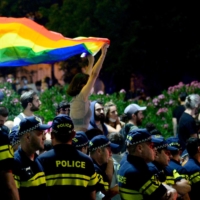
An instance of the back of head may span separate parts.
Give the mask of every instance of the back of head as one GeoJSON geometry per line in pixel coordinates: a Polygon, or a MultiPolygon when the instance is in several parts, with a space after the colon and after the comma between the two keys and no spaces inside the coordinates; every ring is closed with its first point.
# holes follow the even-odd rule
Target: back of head
{"type": "Polygon", "coordinates": [[[90,141],[93,137],[94,137],[98,135],[103,135],[103,132],[98,128],[93,128],[91,129],[86,131],[85,133],[87,136],[90,141]]]}
{"type": "Polygon", "coordinates": [[[146,126],[147,131],[152,135],[162,135],[160,131],[156,128],[155,124],[151,123],[147,123],[146,126]]]}
{"type": "Polygon", "coordinates": [[[89,76],[88,74],[81,73],[77,73],[79,74],[76,74],[70,83],[68,89],[67,87],[67,91],[66,91],[68,95],[73,96],[75,96],[79,94],[85,84],[87,83],[89,76]]]}
{"type": "Polygon", "coordinates": [[[0,106],[0,115],[4,117],[8,117],[9,112],[7,108],[3,106],[0,106]]]}
{"type": "Polygon", "coordinates": [[[184,102],[186,98],[188,95],[186,92],[182,92],[179,96],[181,102],[184,102]]]}
{"type": "Polygon", "coordinates": [[[64,114],[58,114],[54,119],[52,123],[52,133],[57,141],[62,142],[60,143],[65,143],[71,140],[74,134],[74,125],[70,117],[64,114]]]}
{"type": "Polygon", "coordinates": [[[199,107],[200,103],[200,96],[197,94],[190,94],[192,95],[188,95],[186,98],[185,103],[185,107],[189,109],[194,109],[199,107]]]}
{"type": "Polygon", "coordinates": [[[188,139],[186,144],[186,148],[189,155],[191,157],[195,156],[198,151],[198,147],[200,147],[200,139],[198,138],[194,138],[192,137],[188,139]]]}
{"type": "Polygon", "coordinates": [[[120,148],[116,149],[118,151],[115,151],[115,149],[111,149],[112,151],[112,153],[116,154],[120,153],[121,149],[122,148],[124,144],[124,140],[123,136],[119,133],[110,133],[108,136],[109,141],[112,143],[119,145],[120,148]]]}
{"type": "Polygon", "coordinates": [[[25,109],[27,107],[28,103],[32,103],[34,96],[38,94],[34,91],[32,90],[25,92],[21,95],[20,99],[22,107],[25,109]]]}

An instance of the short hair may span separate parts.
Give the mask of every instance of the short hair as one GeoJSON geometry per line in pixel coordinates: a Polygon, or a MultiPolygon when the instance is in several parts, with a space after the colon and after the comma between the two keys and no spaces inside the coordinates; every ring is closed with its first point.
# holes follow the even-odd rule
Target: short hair
{"type": "Polygon", "coordinates": [[[56,140],[62,143],[66,143],[66,142],[70,141],[71,137],[72,139],[72,134],[74,134],[74,133],[72,130],[71,133],[67,133],[61,134],[63,133],[57,133],[53,132],[50,134],[53,134],[56,140]]]}
{"type": "Polygon", "coordinates": [[[151,123],[147,123],[146,126],[147,131],[152,135],[162,135],[160,131],[156,128],[155,124],[151,123]]]}
{"type": "Polygon", "coordinates": [[[181,101],[185,101],[185,100],[188,95],[186,92],[181,92],[183,93],[180,93],[179,97],[181,101]]]}
{"type": "Polygon", "coordinates": [[[73,78],[68,87],[66,93],[67,91],[67,94],[73,97],[74,96],[78,95],[82,89],[83,87],[87,82],[89,78],[89,75],[87,74],[81,73],[77,73],[73,78]]]}
{"type": "Polygon", "coordinates": [[[115,153],[119,153],[124,145],[125,141],[123,136],[119,133],[111,133],[109,134],[108,134],[107,138],[108,136],[108,138],[111,143],[117,144],[121,147],[118,149],[117,148],[118,152],[112,152],[115,153]]]}
{"type": "Polygon", "coordinates": [[[115,106],[117,107],[116,104],[115,104],[111,101],[109,102],[107,102],[104,106],[105,122],[108,123],[109,122],[109,118],[108,115],[109,117],[110,107],[115,106]]]}
{"type": "Polygon", "coordinates": [[[85,131],[86,136],[87,134],[88,140],[90,140],[94,137],[98,135],[104,135],[102,131],[98,128],[92,128],[92,129],[85,131]]]}
{"type": "Polygon", "coordinates": [[[188,139],[186,143],[186,148],[188,153],[190,157],[192,157],[198,152],[198,148],[200,145],[200,139],[198,138],[194,138],[192,137],[188,139]]]}
{"type": "Polygon", "coordinates": [[[69,108],[70,106],[70,104],[68,102],[64,101],[63,101],[59,103],[56,109],[57,112],[59,112],[60,108],[69,108]]]}
{"type": "Polygon", "coordinates": [[[38,94],[34,91],[32,90],[29,91],[25,92],[22,94],[20,98],[21,104],[24,109],[27,107],[28,103],[32,103],[33,99],[34,96],[38,94]]]}
{"type": "Polygon", "coordinates": [[[103,105],[104,105],[102,101],[98,100],[96,100],[95,106],[98,102],[98,104],[103,105]]]}
{"type": "Polygon", "coordinates": [[[192,95],[188,95],[186,98],[185,103],[185,107],[191,109],[197,108],[199,106],[200,102],[200,96],[197,94],[190,94],[192,95]]]}
{"type": "Polygon", "coordinates": [[[0,106],[0,115],[4,117],[8,117],[9,113],[8,109],[6,107],[2,106],[0,106]]]}
{"type": "Polygon", "coordinates": [[[127,146],[127,149],[130,155],[134,154],[136,152],[136,148],[138,144],[133,144],[135,145],[131,145],[127,146]]]}
{"type": "Polygon", "coordinates": [[[44,143],[44,150],[47,151],[51,150],[53,148],[52,141],[50,140],[45,140],[44,143]]]}

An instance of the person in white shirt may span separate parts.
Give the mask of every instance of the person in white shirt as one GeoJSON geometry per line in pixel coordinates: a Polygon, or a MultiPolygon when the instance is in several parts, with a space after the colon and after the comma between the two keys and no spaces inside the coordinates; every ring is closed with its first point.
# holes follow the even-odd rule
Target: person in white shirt
{"type": "MultiPolygon", "coordinates": [[[[21,113],[17,116],[15,117],[14,122],[14,126],[20,124],[21,120],[27,117],[34,116],[34,112],[39,110],[39,108],[41,104],[41,102],[36,92],[32,90],[30,91],[24,92],[21,96],[20,98],[21,104],[23,108],[24,109],[22,113],[21,113]]],[[[42,121],[40,118],[41,122],[42,124],[42,121]]]]}

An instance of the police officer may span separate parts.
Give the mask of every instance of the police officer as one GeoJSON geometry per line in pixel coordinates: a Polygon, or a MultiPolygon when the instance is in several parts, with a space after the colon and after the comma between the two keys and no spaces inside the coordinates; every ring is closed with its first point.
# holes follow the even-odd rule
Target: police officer
{"type": "Polygon", "coordinates": [[[10,144],[8,136],[8,131],[2,127],[4,127],[5,118],[6,120],[8,115],[8,109],[2,106],[0,108],[0,154],[0,186],[1,190],[0,199],[13,200],[19,200],[19,196],[18,191],[15,184],[12,172],[13,170],[13,150],[10,144]]]}
{"type": "Polygon", "coordinates": [[[77,150],[78,150],[85,154],[88,154],[89,141],[86,134],[84,133],[86,132],[81,131],[77,131],[75,136],[72,141],[73,146],[75,146],[77,150]]]}
{"type": "Polygon", "coordinates": [[[14,153],[14,172],[13,170],[15,181],[19,191],[20,196],[20,200],[35,200],[35,199],[39,200],[43,200],[47,199],[47,195],[45,191],[46,186],[45,175],[40,164],[36,160],[37,156],[36,151],[44,148],[44,143],[45,137],[43,131],[51,127],[49,125],[41,124],[39,118],[32,116],[33,117],[28,117],[21,120],[20,124],[18,134],[20,138],[21,147],[14,153]]]}
{"type": "Polygon", "coordinates": [[[41,163],[45,172],[47,186],[47,190],[49,195],[49,200],[68,199],[72,199],[76,200],[80,199],[84,200],[95,199],[96,192],[95,191],[95,186],[97,182],[97,178],[92,161],[89,157],[76,149],[72,144],[72,140],[75,135],[74,126],[72,121],[70,117],[64,114],[60,114],[55,117],[52,124],[52,130],[51,134],[53,149],[50,150],[42,154],[38,157],[39,162],[41,163]]]}
{"type": "Polygon", "coordinates": [[[13,126],[8,136],[9,136],[10,144],[12,145],[14,152],[17,150],[20,145],[20,139],[18,133],[19,129],[20,129],[19,125],[15,125],[17,126],[13,126]]]}
{"type": "Polygon", "coordinates": [[[166,178],[166,180],[160,180],[163,182],[177,190],[178,194],[182,196],[187,194],[191,189],[191,188],[188,181],[178,173],[176,169],[172,168],[169,166],[170,156],[170,151],[175,151],[176,149],[175,147],[171,146],[169,146],[166,140],[161,136],[157,135],[153,135],[152,137],[152,141],[154,144],[155,149],[156,147],[156,156],[154,161],[153,162],[153,163],[159,171],[160,173],[163,172],[166,178]]]}
{"type": "Polygon", "coordinates": [[[148,166],[147,163],[152,162],[155,158],[155,153],[150,133],[145,129],[137,129],[130,131],[127,137],[126,142],[128,153],[127,158],[121,166],[118,172],[118,181],[121,198],[124,200],[139,199],[157,200],[164,199],[176,199],[177,195],[176,191],[172,188],[166,187],[158,180],[157,176],[157,172],[156,168],[148,166]]]}
{"type": "Polygon", "coordinates": [[[96,173],[97,173],[98,181],[96,188],[97,193],[96,198],[98,200],[103,198],[107,199],[108,198],[109,199],[118,194],[119,193],[117,185],[112,188],[110,188],[110,186],[114,172],[113,160],[111,156],[112,156],[111,148],[115,149],[119,148],[119,145],[111,143],[106,136],[102,135],[100,135],[93,137],[90,141],[89,145],[90,157],[92,158],[94,165],[96,173]]]}
{"type": "Polygon", "coordinates": [[[168,166],[173,169],[177,169],[175,170],[182,176],[187,179],[188,179],[188,177],[185,169],[182,167],[181,162],[181,147],[178,137],[175,137],[173,136],[166,139],[166,140],[169,146],[173,147],[174,149],[175,150],[170,150],[170,160],[168,166]]]}
{"type": "Polygon", "coordinates": [[[189,179],[191,183],[191,191],[189,194],[191,200],[199,200],[199,196],[200,180],[200,139],[198,138],[189,138],[186,144],[186,148],[189,155],[189,159],[185,165],[183,166],[186,170],[188,175],[189,175],[189,179]]]}

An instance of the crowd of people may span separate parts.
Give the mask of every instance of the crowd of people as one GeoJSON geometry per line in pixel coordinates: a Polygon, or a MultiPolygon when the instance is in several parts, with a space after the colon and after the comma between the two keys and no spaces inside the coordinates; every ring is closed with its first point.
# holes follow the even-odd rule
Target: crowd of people
{"type": "Polygon", "coordinates": [[[55,111],[55,118],[45,124],[43,116],[38,116],[34,113],[40,109],[41,102],[38,93],[32,90],[23,92],[20,99],[23,110],[13,121],[8,121],[9,110],[4,106],[0,106],[0,171],[1,199],[12,200],[59,200],[63,199],[108,200],[132,200],[165,200],[186,199],[197,200],[200,183],[200,140],[198,134],[198,126],[195,120],[198,116],[200,105],[200,96],[196,94],[181,96],[185,105],[173,112],[174,136],[165,139],[155,125],[150,122],[142,128],[142,122],[145,116],[144,112],[148,107],[130,103],[125,109],[122,117],[118,116],[117,107],[112,101],[104,104],[98,100],[90,102],[89,98],[96,79],[98,76],[106,56],[108,46],[102,47],[101,55],[95,65],[93,56],[88,56],[89,64],[85,74],[77,74],[72,81],[66,93],[73,97],[71,102],[60,102],[55,111]]]}

